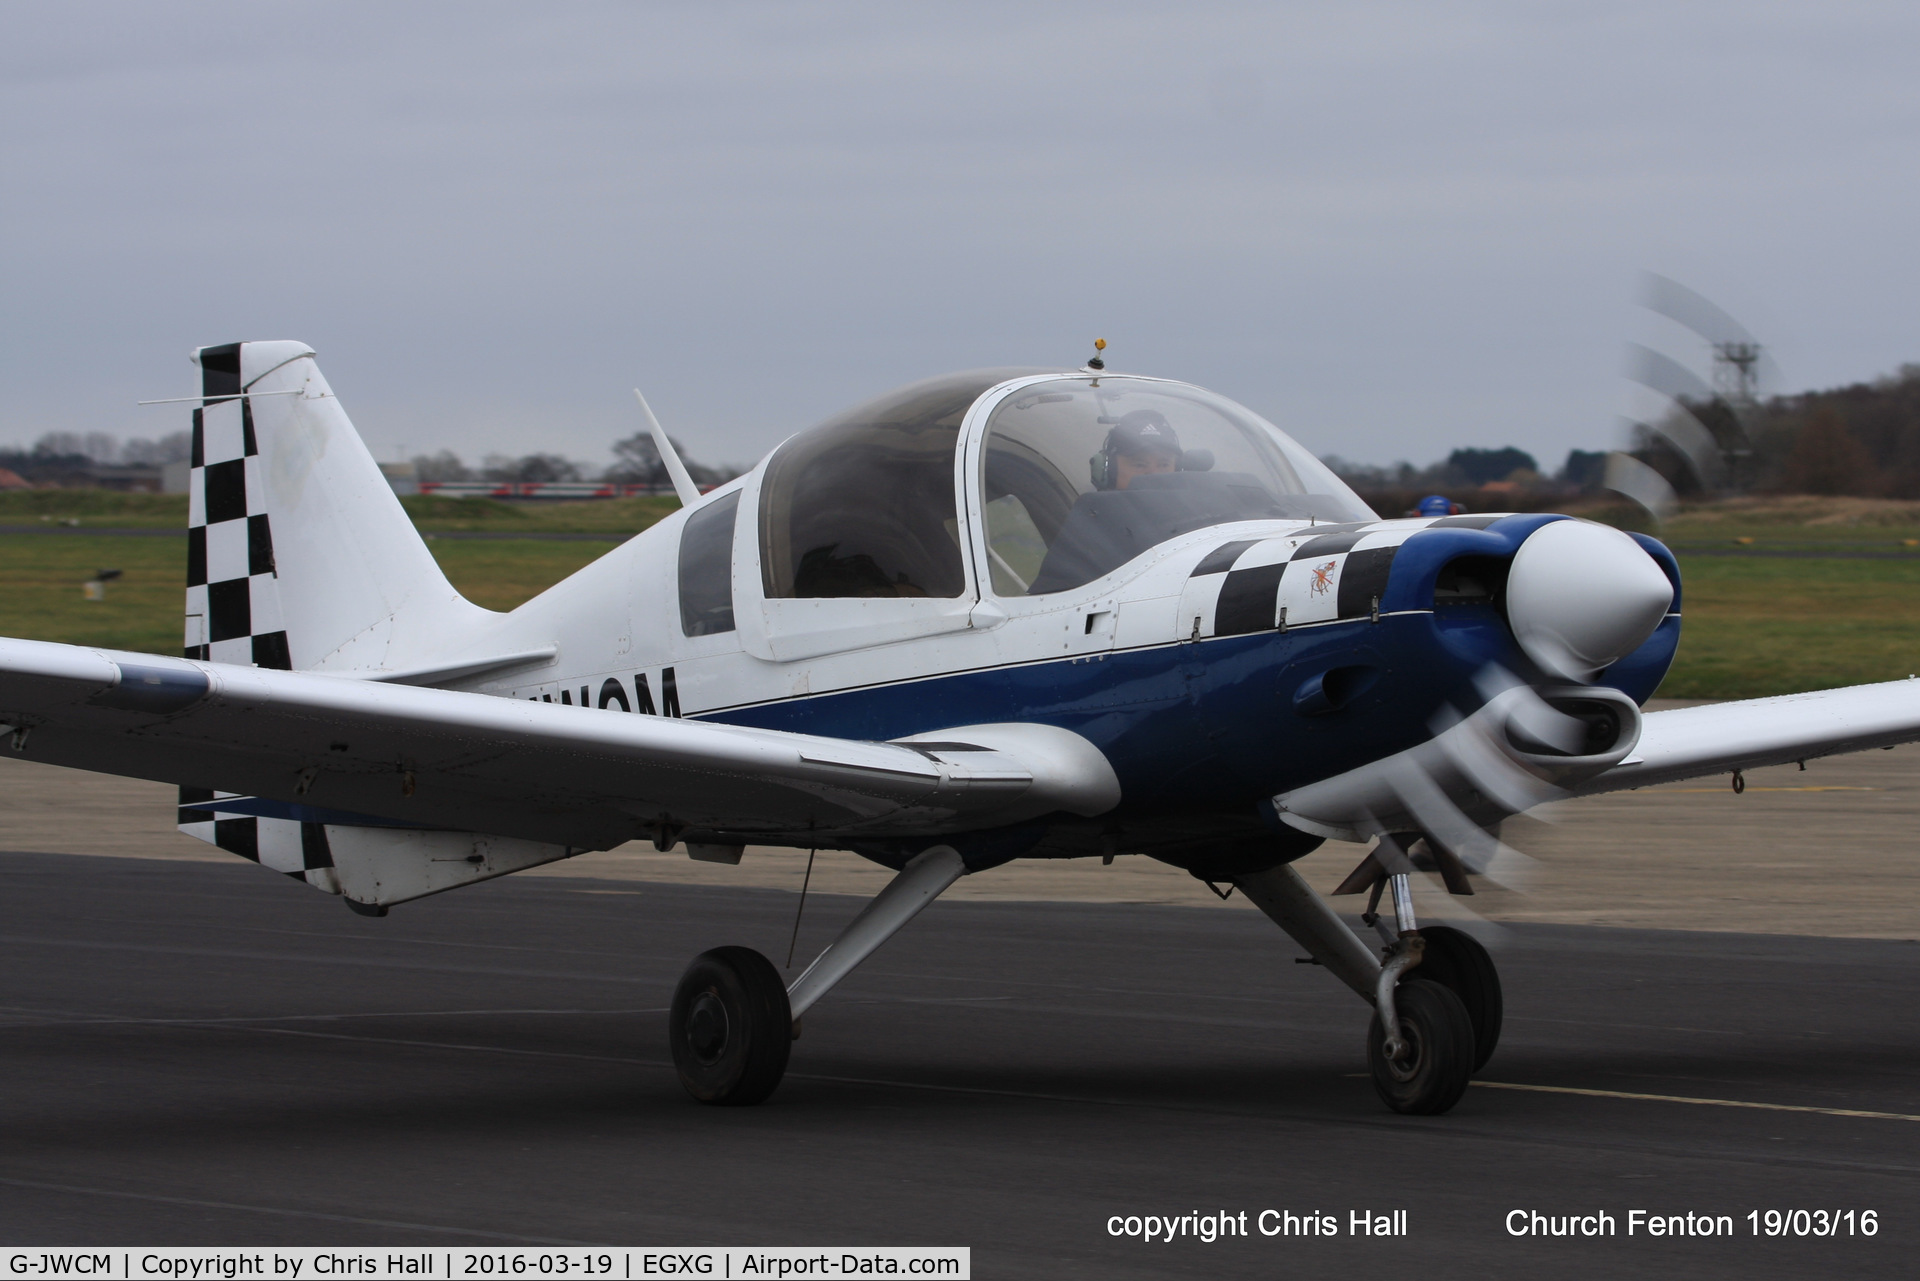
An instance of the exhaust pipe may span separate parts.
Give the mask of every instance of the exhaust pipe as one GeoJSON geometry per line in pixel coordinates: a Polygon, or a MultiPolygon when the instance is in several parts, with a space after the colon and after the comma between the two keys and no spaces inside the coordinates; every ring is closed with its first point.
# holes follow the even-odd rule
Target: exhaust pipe
{"type": "Polygon", "coordinates": [[[1390,831],[1428,831],[1434,824],[1434,806],[1440,802],[1482,827],[1568,794],[1568,790],[1624,761],[1637,743],[1642,725],[1640,710],[1629,696],[1605,687],[1551,687],[1541,690],[1514,684],[1493,694],[1478,711],[1441,729],[1429,742],[1271,798],[1279,817],[1291,827],[1328,838],[1360,842],[1390,831]]]}

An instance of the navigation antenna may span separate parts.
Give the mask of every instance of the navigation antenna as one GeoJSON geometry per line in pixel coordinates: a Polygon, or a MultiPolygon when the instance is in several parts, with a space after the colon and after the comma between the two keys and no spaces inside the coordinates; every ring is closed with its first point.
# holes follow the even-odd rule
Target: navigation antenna
{"type": "Polygon", "coordinates": [[[701,495],[675,448],[637,387],[634,392],[645,418],[649,433],[672,482],[676,494],[684,507],[692,507],[700,501],[701,495]]]}

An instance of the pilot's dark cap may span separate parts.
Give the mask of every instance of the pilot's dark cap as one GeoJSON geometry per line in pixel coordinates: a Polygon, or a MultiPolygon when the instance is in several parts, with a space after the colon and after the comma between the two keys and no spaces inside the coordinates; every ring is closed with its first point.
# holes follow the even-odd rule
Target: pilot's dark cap
{"type": "Polygon", "coordinates": [[[1182,451],[1177,435],[1165,416],[1157,410],[1139,409],[1122,415],[1110,431],[1105,450],[1110,455],[1142,456],[1157,453],[1179,457],[1182,451]]]}

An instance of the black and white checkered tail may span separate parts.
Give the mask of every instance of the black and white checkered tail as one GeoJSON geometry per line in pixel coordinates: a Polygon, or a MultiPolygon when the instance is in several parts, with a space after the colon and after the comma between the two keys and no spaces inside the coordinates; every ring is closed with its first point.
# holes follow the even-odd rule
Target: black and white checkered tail
{"type": "MultiPolygon", "coordinates": [[[[297,670],[387,671],[433,665],[457,650],[489,613],[462,599],[446,580],[303,343],[253,342],[202,348],[193,355],[202,373],[202,406],[193,411],[184,653],[204,661],[297,670]]],[[[181,830],[318,886],[340,892],[327,830],[317,823],[184,808],[214,800],[217,793],[205,787],[182,790],[181,830]]]]}
{"type": "Polygon", "coordinates": [[[252,342],[199,349],[204,401],[193,417],[186,653],[216,662],[335,672],[385,670],[430,665],[459,650],[476,626],[494,617],[455,593],[318,369],[310,348],[295,342],[252,342]]]}
{"type": "Polygon", "coordinates": [[[201,351],[204,405],[193,411],[190,464],[185,656],[198,659],[287,670],[294,665],[281,612],[272,527],[250,397],[240,396],[240,343],[201,351]]]}

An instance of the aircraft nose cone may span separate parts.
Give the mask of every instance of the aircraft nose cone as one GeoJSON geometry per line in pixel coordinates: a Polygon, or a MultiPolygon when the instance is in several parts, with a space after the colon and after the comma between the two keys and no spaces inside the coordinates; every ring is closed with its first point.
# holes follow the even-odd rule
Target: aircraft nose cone
{"type": "Polygon", "coordinates": [[[1507,584],[1507,618],[1523,651],[1543,670],[1563,678],[1587,684],[1602,670],[1634,651],[1654,633],[1672,604],[1673,587],[1657,563],[1624,532],[1587,521],[1562,519],[1543,526],[1524,541],[1513,558],[1507,584]]]}

